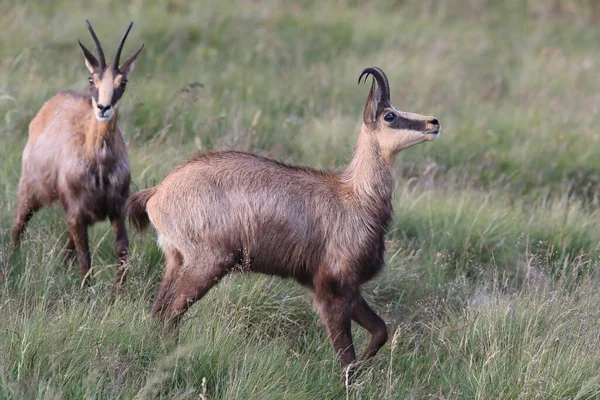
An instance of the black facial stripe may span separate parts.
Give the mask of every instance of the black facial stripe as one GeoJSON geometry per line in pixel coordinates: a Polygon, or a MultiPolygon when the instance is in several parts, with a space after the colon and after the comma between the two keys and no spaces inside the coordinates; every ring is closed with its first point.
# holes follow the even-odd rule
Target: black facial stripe
{"type": "Polygon", "coordinates": [[[426,121],[422,120],[418,120],[405,118],[396,114],[396,117],[389,125],[392,129],[420,131],[423,132],[427,130],[427,126],[426,121]]]}
{"type": "Polygon", "coordinates": [[[121,86],[119,87],[114,89],[111,101],[113,106],[117,103],[122,96],[125,90],[125,87],[121,86]]]}

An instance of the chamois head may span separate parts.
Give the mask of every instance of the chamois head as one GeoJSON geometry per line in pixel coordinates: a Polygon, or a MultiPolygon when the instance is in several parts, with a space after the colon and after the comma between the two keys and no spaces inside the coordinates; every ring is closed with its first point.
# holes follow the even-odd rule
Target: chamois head
{"type": "Polygon", "coordinates": [[[102,122],[107,122],[115,115],[115,111],[125,90],[128,74],[133,70],[136,59],[143,48],[144,44],[130,57],[123,63],[119,65],[121,52],[125,41],[133,24],[131,21],[121,40],[113,63],[107,65],[101,44],[89,21],[85,21],[96,45],[99,57],[99,61],[79,40],[79,44],[83,51],[85,59],[85,63],[91,74],[89,81],[92,98],[92,105],[96,118],[102,122]]]}
{"type": "Polygon", "coordinates": [[[384,157],[392,160],[397,153],[402,150],[425,141],[432,141],[438,138],[440,130],[440,125],[437,119],[431,116],[425,116],[398,110],[391,104],[389,83],[385,74],[380,68],[372,67],[363,69],[357,81],[360,85],[363,75],[367,81],[369,73],[374,78],[365,107],[363,119],[366,130],[369,134],[373,135],[379,146],[384,157]]]}

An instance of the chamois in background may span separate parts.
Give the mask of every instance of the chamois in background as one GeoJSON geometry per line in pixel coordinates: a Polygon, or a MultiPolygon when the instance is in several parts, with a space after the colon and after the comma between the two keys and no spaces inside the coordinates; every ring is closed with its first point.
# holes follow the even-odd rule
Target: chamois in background
{"type": "Polygon", "coordinates": [[[84,53],[85,63],[91,74],[89,78],[90,93],[79,93],[69,90],[61,91],[44,104],[29,125],[29,138],[22,155],[22,171],[17,194],[17,208],[11,233],[11,243],[14,250],[18,247],[27,224],[35,212],[58,201],[62,206],[66,215],[68,234],[66,249],[67,255],[76,252],[82,278],[87,282],[91,264],[87,230],[89,226],[108,217],[116,237],[117,271],[115,283],[117,288],[124,281],[128,251],[128,238],[124,219],[123,208],[129,194],[130,168],[124,136],[117,124],[120,102],[126,86],[128,77],[143,46],[120,65],[120,58],[122,49],[133,23],[131,22],[122,38],[112,64],[107,64],[100,42],[90,23],[85,21],[97,48],[99,60],[79,41],[80,46],[84,53]]]}

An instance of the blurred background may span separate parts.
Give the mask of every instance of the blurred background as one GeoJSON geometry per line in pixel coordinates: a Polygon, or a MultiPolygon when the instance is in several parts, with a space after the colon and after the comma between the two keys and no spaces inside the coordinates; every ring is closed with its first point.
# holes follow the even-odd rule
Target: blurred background
{"type": "MultiPolygon", "coordinates": [[[[362,68],[379,65],[389,77],[393,104],[399,109],[438,117],[443,128],[440,139],[400,153],[395,168],[394,222],[388,235],[387,269],[364,289],[365,295],[389,325],[390,341],[350,387],[345,387],[309,294],[291,282],[260,276],[231,276],[191,309],[178,337],[165,335],[148,317],[153,293],[164,263],[152,232],[142,237],[130,230],[132,262],[127,293],[115,301],[109,291],[115,263],[112,232],[106,222],[91,229],[95,281],[90,290],[81,289],[77,267],[60,262],[67,231],[61,209],[56,207],[36,213],[9,275],[0,285],[0,398],[125,397],[206,398],[593,398],[600,395],[600,295],[597,290],[600,261],[600,137],[597,131],[600,121],[600,2],[544,0],[351,1],[147,1],[19,2],[7,0],[0,7],[0,264],[8,265],[8,242],[28,125],[44,102],[61,89],[87,90],[88,72],[76,39],[95,49],[84,20],[89,18],[110,60],[129,21],[135,21],[122,55],[126,57],[145,43],[122,100],[118,121],[128,141],[134,191],[157,184],[177,165],[199,150],[234,149],[254,152],[286,162],[336,169],[346,165],[357,138],[369,86],[355,84],[362,68]]],[[[357,328],[354,342],[362,349],[369,335],[357,328]]]]}

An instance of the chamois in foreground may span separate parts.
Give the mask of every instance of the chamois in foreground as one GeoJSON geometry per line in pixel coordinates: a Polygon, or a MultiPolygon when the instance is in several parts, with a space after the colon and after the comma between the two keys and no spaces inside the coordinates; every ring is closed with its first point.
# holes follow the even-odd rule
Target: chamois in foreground
{"type": "Polygon", "coordinates": [[[36,211],[59,200],[66,214],[68,233],[66,249],[68,256],[76,251],[82,277],[87,283],[91,262],[87,232],[88,226],[109,217],[116,237],[117,269],[116,288],[124,281],[128,249],[128,238],[124,219],[123,208],[129,194],[130,170],[128,156],[123,134],[117,125],[118,109],[129,75],[143,46],[124,62],[119,65],[122,48],[132,26],[131,22],[121,40],[113,64],[107,64],[101,45],[90,23],[85,20],[97,48],[99,60],[79,41],[80,46],[84,53],[85,63],[91,74],[89,78],[90,94],[85,94],[67,90],[60,92],[46,102],[31,122],[29,128],[29,136],[22,158],[22,172],[18,187],[17,208],[11,233],[11,243],[14,250],[18,247],[27,223],[36,211]]]}
{"type": "Polygon", "coordinates": [[[343,367],[353,364],[356,358],[351,335],[352,319],[372,334],[364,358],[373,357],[387,340],[387,325],[369,306],[360,293],[360,287],[380,271],[384,263],[384,238],[392,213],[391,199],[393,188],[392,166],[397,152],[422,142],[436,140],[441,127],[436,118],[399,111],[391,104],[388,80],[381,68],[365,68],[358,79],[371,74],[374,78],[366,104],[360,136],[350,163],[339,173],[288,165],[252,154],[234,151],[206,152],[198,154],[177,168],[159,185],[136,193],[127,202],[126,211],[132,223],[141,231],[151,222],[158,233],[158,242],[166,257],[166,269],[155,299],[153,315],[176,325],[184,312],[238,264],[247,270],[286,278],[290,277],[312,290],[330,339],[343,367]]]}

